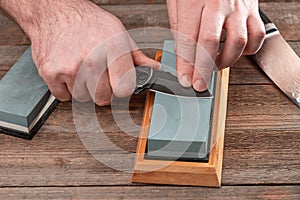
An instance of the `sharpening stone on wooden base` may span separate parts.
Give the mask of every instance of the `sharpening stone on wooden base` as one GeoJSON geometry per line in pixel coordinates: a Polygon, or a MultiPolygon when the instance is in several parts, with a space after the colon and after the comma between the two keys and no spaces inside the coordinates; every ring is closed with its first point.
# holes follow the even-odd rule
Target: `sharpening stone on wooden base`
{"type": "MultiPolygon", "coordinates": [[[[146,99],[143,118],[137,148],[134,166],[131,181],[137,183],[184,185],[201,186],[220,187],[221,181],[225,124],[229,75],[229,68],[213,73],[211,83],[208,89],[213,96],[209,98],[192,97],[180,97],[168,95],[160,93],[148,92],[146,99]]],[[[156,60],[162,62],[162,69],[170,72],[176,74],[176,56],[174,50],[173,41],[165,41],[164,45],[163,52],[159,51],[156,55],[156,60]]]]}
{"type": "Polygon", "coordinates": [[[27,139],[31,139],[39,129],[55,107],[58,102],[50,92],[47,86],[39,75],[31,56],[31,48],[28,48],[20,58],[0,81],[0,133],[3,133],[27,139]]]}
{"type": "MultiPolygon", "coordinates": [[[[201,98],[193,97],[182,97],[159,93],[156,93],[152,110],[152,114],[147,143],[147,151],[145,155],[147,159],[178,160],[201,161],[208,162],[209,152],[209,142],[211,131],[214,97],[201,98]]],[[[173,41],[166,41],[164,45],[164,52],[161,59],[162,69],[176,75],[176,54],[172,50],[174,45],[173,41]]],[[[208,90],[211,95],[215,93],[216,76],[214,72],[208,90]]]]}

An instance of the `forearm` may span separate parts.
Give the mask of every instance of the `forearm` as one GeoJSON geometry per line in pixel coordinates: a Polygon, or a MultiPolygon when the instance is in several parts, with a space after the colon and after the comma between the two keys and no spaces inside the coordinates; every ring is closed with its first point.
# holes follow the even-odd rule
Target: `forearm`
{"type": "Polygon", "coordinates": [[[18,23],[24,31],[31,39],[37,30],[42,30],[46,29],[49,23],[54,23],[60,20],[67,20],[67,18],[71,18],[75,17],[74,14],[80,16],[80,12],[78,8],[81,7],[82,2],[86,2],[89,0],[0,0],[0,7],[18,23]]]}

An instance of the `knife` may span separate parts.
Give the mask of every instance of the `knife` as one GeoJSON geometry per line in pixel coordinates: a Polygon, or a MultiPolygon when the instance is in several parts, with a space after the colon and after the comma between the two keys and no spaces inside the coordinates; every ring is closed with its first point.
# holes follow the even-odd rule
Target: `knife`
{"type": "Polygon", "coordinates": [[[264,43],[259,51],[252,57],[255,61],[260,67],[267,75],[281,90],[284,93],[300,108],[300,59],[297,55],[284,39],[277,28],[265,14],[262,10],[259,10],[261,18],[265,25],[266,35],[264,43]]]}
{"type": "Polygon", "coordinates": [[[188,88],[181,86],[179,82],[178,83],[178,78],[172,74],[171,73],[159,70],[155,70],[149,67],[145,66],[137,66],[136,68],[135,66],[136,74],[136,88],[134,92],[136,94],[138,94],[144,90],[148,89],[151,91],[167,94],[172,95],[184,97],[194,97],[213,98],[213,97],[208,90],[201,92],[196,91],[191,87],[188,88]]]}

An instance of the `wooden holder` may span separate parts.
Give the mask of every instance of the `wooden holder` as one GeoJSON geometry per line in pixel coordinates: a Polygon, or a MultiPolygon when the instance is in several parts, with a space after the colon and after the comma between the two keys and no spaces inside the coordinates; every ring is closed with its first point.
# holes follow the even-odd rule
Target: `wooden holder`
{"type": "MultiPolygon", "coordinates": [[[[219,72],[216,84],[216,91],[214,105],[214,110],[211,137],[211,149],[208,163],[198,162],[178,161],[156,160],[144,159],[148,134],[152,111],[152,107],[154,102],[155,93],[149,91],[147,94],[141,130],[140,131],[140,137],[138,142],[134,167],[131,181],[139,183],[169,184],[176,185],[208,186],[213,187],[221,187],[221,176],[223,153],[223,149],[225,125],[227,101],[227,97],[229,76],[229,68],[219,71],[219,72]]],[[[156,55],[156,60],[160,61],[162,54],[160,50],[156,55]]]]}

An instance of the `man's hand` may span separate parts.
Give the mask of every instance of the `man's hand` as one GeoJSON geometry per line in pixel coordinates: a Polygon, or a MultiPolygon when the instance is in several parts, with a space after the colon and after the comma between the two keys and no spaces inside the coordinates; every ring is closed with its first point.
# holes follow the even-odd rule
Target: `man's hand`
{"type": "Polygon", "coordinates": [[[20,25],[31,40],[32,44],[32,56],[40,74],[55,97],[63,101],[70,100],[72,97],[80,101],[88,101],[91,97],[95,103],[101,106],[110,104],[113,92],[117,97],[124,97],[130,95],[134,91],[136,82],[134,64],[139,65],[147,65],[158,69],[160,64],[145,56],[142,52],[138,50],[122,24],[118,19],[109,13],[103,10],[91,2],[86,0],[65,0],[41,1],[17,0],[13,1],[9,0],[0,0],[0,4],[20,25]]]}
{"type": "Polygon", "coordinates": [[[173,31],[175,39],[175,50],[177,54],[177,71],[180,83],[186,87],[193,86],[196,90],[201,91],[207,89],[210,79],[211,73],[215,65],[222,69],[236,62],[242,54],[255,54],[259,49],[263,42],[265,34],[265,30],[258,11],[258,0],[167,0],[167,3],[171,28],[173,31]],[[226,32],[226,41],[220,55],[217,56],[223,28],[226,32]]]}

